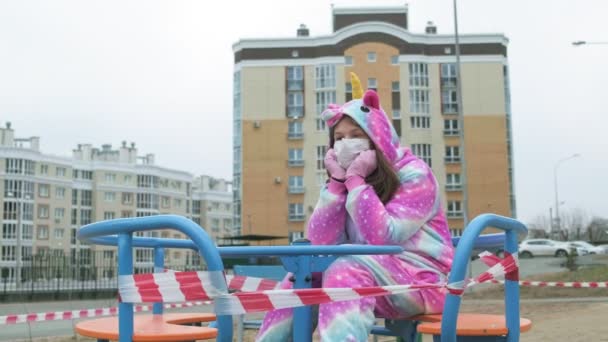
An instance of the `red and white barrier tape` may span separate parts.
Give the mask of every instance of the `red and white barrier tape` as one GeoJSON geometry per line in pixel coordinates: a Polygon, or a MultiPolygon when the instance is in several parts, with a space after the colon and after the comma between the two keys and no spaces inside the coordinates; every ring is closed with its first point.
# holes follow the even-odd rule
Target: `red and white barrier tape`
{"type": "MultiPolygon", "coordinates": [[[[608,288],[608,281],[600,282],[555,282],[537,281],[533,281],[523,280],[518,282],[520,286],[541,287],[551,287],[574,288],[608,288]]],[[[493,280],[492,283],[500,284],[504,284],[504,280],[493,280]]]]}
{"type": "MultiPolygon", "coordinates": [[[[66,320],[96,317],[110,316],[118,314],[118,307],[108,307],[104,308],[89,309],[66,311],[61,311],[41,313],[19,314],[15,314],[0,316],[0,325],[7,325],[31,322],[66,320]]],[[[212,304],[210,301],[197,301],[195,302],[191,302],[168,304],[163,305],[164,309],[177,308],[182,308],[212,304]]],[[[146,312],[152,310],[152,305],[137,305],[133,307],[133,312],[146,312]]]]}

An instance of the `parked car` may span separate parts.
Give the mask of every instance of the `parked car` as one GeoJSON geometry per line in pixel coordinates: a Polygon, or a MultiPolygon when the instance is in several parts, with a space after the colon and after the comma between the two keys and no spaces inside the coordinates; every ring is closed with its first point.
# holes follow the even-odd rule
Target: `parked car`
{"type": "Polygon", "coordinates": [[[522,258],[530,258],[536,256],[547,256],[564,257],[568,255],[571,248],[576,248],[578,255],[584,255],[589,253],[584,248],[572,246],[569,242],[564,242],[547,239],[529,239],[521,242],[519,246],[519,256],[522,258]]]}
{"type": "Polygon", "coordinates": [[[585,249],[588,253],[589,254],[605,254],[607,250],[599,246],[595,246],[588,242],[584,241],[574,241],[570,243],[570,244],[578,248],[580,248],[585,249]]]}

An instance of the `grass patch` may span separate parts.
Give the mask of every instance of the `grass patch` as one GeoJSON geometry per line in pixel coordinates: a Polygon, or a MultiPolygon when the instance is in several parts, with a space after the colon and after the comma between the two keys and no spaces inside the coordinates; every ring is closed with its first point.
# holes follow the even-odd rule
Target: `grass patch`
{"type": "MultiPolygon", "coordinates": [[[[520,295],[522,299],[527,298],[545,298],[574,297],[608,297],[608,288],[569,288],[547,287],[538,287],[522,286],[520,289],[520,295]]],[[[608,266],[596,266],[581,268],[575,271],[566,271],[555,273],[536,276],[532,276],[524,280],[573,282],[574,281],[588,282],[597,281],[608,281],[608,266]]],[[[466,297],[476,299],[500,299],[504,298],[504,287],[499,284],[493,284],[490,288],[474,291],[465,295],[466,297]]]]}

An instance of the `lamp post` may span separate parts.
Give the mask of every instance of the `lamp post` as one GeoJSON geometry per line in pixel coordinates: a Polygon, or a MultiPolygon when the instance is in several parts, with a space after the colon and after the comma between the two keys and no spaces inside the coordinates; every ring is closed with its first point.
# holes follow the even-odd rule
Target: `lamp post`
{"type": "MultiPolygon", "coordinates": [[[[555,225],[557,229],[558,233],[561,229],[561,221],[559,211],[559,206],[558,187],[557,172],[560,165],[566,161],[579,157],[581,155],[577,153],[565,158],[560,159],[556,162],[554,166],[554,180],[555,202],[555,219],[556,223],[555,225]]],[[[552,232],[552,236],[553,234],[555,232],[552,232]]]]}
{"type": "Polygon", "coordinates": [[[460,131],[459,141],[460,149],[461,174],[462,192],[463,224],[463,230],[468,225],[468,203],[467,176],[466,171],[467,171],[465,155],[465,143],[464,116],[462,96],[461,68],[459,35],[457,13],[457,0],[453,0],[454,29],[455,31],[455,45],[456,67],[456,83],[458,107],[457,105],[458,124],[460,131]]]}

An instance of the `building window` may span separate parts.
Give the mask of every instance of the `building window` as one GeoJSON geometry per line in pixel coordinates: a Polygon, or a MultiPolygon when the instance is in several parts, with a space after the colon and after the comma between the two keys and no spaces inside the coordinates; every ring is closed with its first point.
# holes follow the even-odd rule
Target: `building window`
{"type": "Polygon", "coordinates": [[[429,86],[428,69],[428,65],[425,63],[409,63],[408,70],[409,68],[409,82],[410,88],[428,88],[429,86]]]}
{"type": "Polygon", "coordinates": [[[398,65],[399,63],[399,55],[394,55],[392,56],[391,57],[391,64],[394,65],[398,65]]]}
{"type": "Polygon", "coordinates": [[[328,149],[328,145],[317,145],[316,150],[316,170],[319,171],[325,171],[324,160],[326,154],[328,149]]]}
{"type": "Polygon", "coordinates": [[[49,236],[49,230],[48,226],[45,226],[41,225],[37,227],[37,239],[42,240],[48,240],[49,236]]]}
{"type": "Polygon", "coordinates": [[[65,197],[65,195],[66,189],[62,187],[57,187],[55,193],[56,191],[56,198],[59,199],[64,199],[65,197]]]}
{"type": "Polygon", "coordinates": [[[304,193],[303,178],[303,176],[289,176],[289,185],[288,192],[291,194],[299,194],[304,193]]]}
{"type": "Polygon", "coordinates": [[[352,66],[353,64],[353,57],[351,56],[345,56],[345,65],[348,66],[352,66]]]}
{"type": "Polygon", "coordinates": [[[410,104],[410,112],[412,113],[429,114],[430,112],[429,90],[416,90],[409,90],[410,104]]]}
{"type": "Polygon", "coordinates": [[[62,220],[64,218],[65,214],[65,209],[63,208],[55,208],[54,212],[54,216],[56,220],[62,220]]]}
{"type": "Polygon", "coordinates": [[[288,209],[289,207],[289,221],[304,221],[304,215],[303,204],[301,203],[290,203],[288,209]]]}
{"type": "Polygon", "coordinates": [[[62,228],[55,228],[54,231],[54,238],[57,239],[63,239],[64,235],[64,229],[62,228]]]}
{"type": "Polygon", "coordinates": [[[181,208],[182,206],[182,199],[180,199],[176,198],[175,200],[174,198],[174,204],[175,208],[181,208]]]}
{"type": "Polygon", "coordinates": [[[376,90],[377,88],[377,79],[375,78],[368,78],[368,89],[371,89],[376,90]]]}
{"type": "Polygon", "coordinates": [[[316,125],[317,131],[326,131],[326,123],[321,117],[322,112],[326,110],[330,103],[336,103],[336,94],[335,90],[333,91],[320,91],[316,92],[316,110],[317,108],[316,125]]]}
{"type": "Polygon", "coordinates": [[[166,196],[163,196],[161,199],[161,206],[164,208],[169,208],[170,206],[170,197],[166,196]]]}
{"type": "Polygon", "coordinates": [[[220,226],[220,220],[216,218],[213,218],[211,221],[211,228],[212,232],[217,233],[219,233],[220,229],[219,224],[220,226]]]}
{"type": "Polygon", "coordinates": [[[455,228],[451,228],[453,229],[450,229],[451,234],[453,237],[457,237],[462,235],[462,229],[455,228]]]}
{"type": "Polygon", "coordinates": [[[368,52],[367,55],[367,61],[371,63],[377,62],[376,61],[376,59],[377,57],[375,52],[368,52]]]}
{"type": "Polygon", "coordinates": [[[38,207],[38,218],[44,219],[48,219],[49,217],[49,206],[47,205],[43,205],[39,204],[38,207]]]}
{"type": "Polygon", "coordinates": [[[315,89],[335,89],[336,84],[335,65],[333,64],[323,64],[315,66],[315,85],[316,85],[315,89]]]}
{"type": "Polygon", "coordinates": [[[4,198],[18,198],[33,199],[34,195],[34,183],[32,182],[18,180],[4,179],[4,198]]]}
{"type": "Polygon", "coordinates": [[[447,119],[445,120],[444,121],[444,135],[449,136],[459,135],[458,119],[447,119]]]}
{"type": "Polygon", "coordinates": [[[299,148],[290,148],[288,151],[288,157],[289,155],[288,164],[290,166],[302,166],[304,165],[303,154],[303,150],[299,148]]]}
{"type": "Polygon", "coordinates": [[[28,241],[33,239],[33,225],[29,224],[22,224],[22,236],[23,240],[28,240],[28,241]]]}
{"type": "Polygon", "coordinates": [[[56,176],[61,177],[65,177],[67,172],[65,167],[56,167],[56,176]]]}
{"type": "Polygon", "coordinates": [[[133,202],[133,193],[122,192],[122,204],[127,205],[131,205],[133,202]]]}
{"type": "Polygon", "coordinates": [[[48,170],[49,168],[47,164],[41,164],[40,167],[40,174],[43,175],[48,175],[48,170]]]}
{"type": "Polygon", "coordinates": [[[303,99],[304,97],[303,92],[299,91],[300,92],[288,92],[287,97],[287,116],[290,118],[296,118],[303,117],[304,113],[304,108],[303,99]]]}
{"type": "Polygon", "coordinates": [[[428,65],[425,63],[411,63],[408,65],[409,73],[409,84],[410,88],[409,92],[410,104],[410,112],[415,113],[430,114],[430,97],[428,71],[428,65]]]}
{"type": "Polygon", "coordinates": [[[16,223],[3,223],[2,226],[2,238],[5,239],[16,239],[17,225],[16,223]]]}
{"type": "Polygon", "coordinates": [[[16,259],[16,247],[14,246],[2,246],[2,261],[15,261],[16,259]]]}
{"type": "Polygon", "coordinates": [[[78,221],[77,217],[78,213],[78,209],[73,208],[71,211],[71,224],[73,225],[77,225],[78,221]]]}
{"type": "Polygon", "coordinates": [[[132,182],[132,176],[130,175],[125,175],[124,178],[124,183],[128,185],[132,182]]]}
{"type": "Polygon", "coordinates": [[[432,166],[431,149],[431,145],[429,144],[413,144],[411,145],[412,149],[412,153],[417,156],[421,159],[430,167],[432,166]]]}
{"type": "Polygon", "coordinates": [[[137,186],[141,188],[147,188],[158,189],[159,187],[159,177],[157,176],[145,175],[137,175],[137,186]]]}
{"type": "Polygon", "coordinates": [[[131,211],[121,211],[121,218],[128,218],[133,217],[133,212],[131,211]]]}
{"type": "Polygon", "coordinates": [[[453,63],[448,63],[446,64],[441,64],[441,75],[440,82],[441,88],[442,110],[442,114],[458,114],[458,101],[457,90],[456,83],[457,85],[456,65],[453,63]]]}
{"type": "Polygon", "coordinates": [[[159,206],[159,195],[147,193],[138,193],[137,196],[137,208],[140,209],[153,209],[158,210],[159,206]]]}
{"type": "Polygon", "coordinates": [[[90,209],[81,209],[80,214],[80,219],[81,225],[86,225],[91,223],[92,221],[92,210],[90,209]]]}
{"type": "Polygon", "coordinates": [[[287,91],[303,91],[304,87],[303,66],[288,66],[287,69],[287,91]]]}
{"type": "Polygon", "coordinates": [[[297,240],[300,239],[304,238],[304,236],[303,232],[289,232],[289,241],[292,242],[297,240]]]}
{"type": "Polygon", "coordinates": [[[446,179],[446,190],[448,191],[452,191],[461,190],[462,188],[460,174],[456,173],[448,173],[446,179]]]}
{"type": "Polygon", "coordinates": [[[104,212],[104,220],[110,220],[115,219],[115,212],[104,212]]]}
{"type": "Polygon", "coordinates": [[[115,199],[115,192],[105,192],[104,195],[104,200],[107,202],[113,202],[115,199]]]}
{"type": "Polygon", "coordinates": [[[304,134],[303,133],[302,122],[298,121],[290,121],[288,124],[288,139],[302,139],[304,134]]]}
{"type": "Polygon", "coordinates": [[[410,118],[411,128],[416,129],[426,129],[430,128],[430,117],[428,116],[411,116],[410,118]]]}
{"type": "Polygon", "coordinates": [[[394,120],[401,119],[401,113],[399,109],[393,109],[392,112],[392,117],[394,120]]]}
{"type": "Polygon", "coordinates": [[[455,163],[460,162],[460,159],[459,146],[446,146],[445,151],[446,149],[445,162],[448,163],[455,163]]]}
{"type": "Polygon", "coordinates": [[[348,102],[352,100],[352,86],[351,82],[346,82],[345,85],[345,101],[348,102]]]}
{"type": "Polygon", "coordinates": [[[35,163],[30,160],[21,159],[7,158],[5,161],[5,172],[9,174],[35,175],[35,163]]]}
{"type": "Polygon", "coordinates": [[[74,169],[73,172],[73,177],[74,179],[91,180],[93,179],[93,172],[91,171],[74,169]]]}
{"type": "Polygon", "coordinates": [[[92,191],[90,190],[81,190],[81,205],[84,206],[92,206],[92,191]]]}
{"type": "Polygon", "coordinates": [[[105,173],[105,182],[111,184],[115,183],[116,181],[116,174],[112,173],[105,173]]]}
{"type": "Polygon", "coordinates": [[[72,205],[76,206],[77,204],[78,206],[78,190],[76,189],[72,189],[72,205]]]}
{"type": "Polygon", "coordinates": [[[393,92],[399,92],[400,90],[400,82],[397,81],[393,81],[391,84],[392,93],[393,92]]]}
{"type": "Polygon", "coordinates": [[[447,217],[450,218],[459,218],[463,216],[463,212],[462,208],[461,203],[460,201],[448,201],[447,206],[447,217]]]}
{"type": "Polygon", "coordinates": [[[38,196],[41,197],[47,198],[49,197],[50,187],[48,184],[39,184],[38,187],[38,196]]]}

